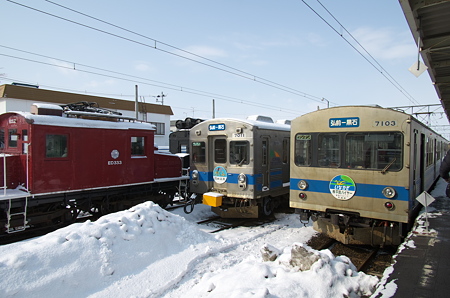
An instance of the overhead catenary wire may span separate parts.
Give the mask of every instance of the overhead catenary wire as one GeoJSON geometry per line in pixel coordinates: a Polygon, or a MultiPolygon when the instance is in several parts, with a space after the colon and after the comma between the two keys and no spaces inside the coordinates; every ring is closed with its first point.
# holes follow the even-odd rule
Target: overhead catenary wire
{"type": "Polygon", "coordinates": [[[406,97],[412,102],[419,104],[419,102],[402,87],[382,66],[359,42],[337,19],[322,3],[318,0],[317,1],[325,10],[340,26],[358,45],[360,47],[365,51],[368,55],[379,67],[379,68],[362,53],[351,43],[332,25],[310,5],[304,0],[301,1],[312,11],[324,22],[336,33],[342,38],[356,51],[371,65],[378,71],[398,90],[406,97]]]}
{"type": "Polygon", "coordinates": [[[30,54],[39,56],[67,63],[67,66],[34,60],[27,58],[19,57],[0,53],[1,56],[17,59],[40,64],[72,70],[116,79],[147,85],[164,88],[181,92],[197,95],[199,96],[220,99],[226,101],[273,110],[296,115],[299,114],[291,110],[283,109],[277,106],[273,106],[265,104],[259,104],[259,103],[237,98],[199,90],[165,83],[144,78],[117,72],[73,62],[43,55],[33,53],[28,51],[24,51],[1,45],[0,46],[10,49],[24,52],[30,54]],[[73,67],[73,65],[83,66],[89,68],[106,72],[110,72],[117,75],[109,75],[73,67]],[[119,76],[130,77],[134,79],[128,79],[119,76]]]}
{"type": "Polygon", "coordinates": [[[319,97],[315,96],[263,78],[235,68],[226,65],[179,48],[159,41],[110,23],[66,7],[51,1],[46,1],[50,3],[83,15],[114,27],[137,35],[153,41],[153,45],[142,42],[97,28],[50,13],[39,9],[10,0],[6,1],[44,14],[50,16],[102,33],[140,45],[188,60],[206,66],[243,78],[277,89],[287,92],[291,94],[321,103],[323,97],[319,97]],[[178,50],[213,63],[220,66],[217,66],[191,58],[163,49],[157,46],[158,43],[165,46],[178,50]]]}

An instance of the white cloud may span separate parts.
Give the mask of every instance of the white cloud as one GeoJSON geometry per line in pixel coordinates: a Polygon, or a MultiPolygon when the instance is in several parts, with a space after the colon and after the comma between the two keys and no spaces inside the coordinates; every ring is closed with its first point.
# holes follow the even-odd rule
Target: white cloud
{"type": "MultiPolygon", "coordinates": [[[[367,27],[362,27],[351,33],[358,41],[373,57],[388,60],[399,59],[397,58],[413,57],[417,55],[417,50],[412,42],[410,33],[406,31],[400,32],[395,32],[388,28],[375,29],[367,27]]],[[[350,40],[350,37],[346,37],[350,40]]],[[[358,48],[362,51],[364,50],[358,48]]]]}

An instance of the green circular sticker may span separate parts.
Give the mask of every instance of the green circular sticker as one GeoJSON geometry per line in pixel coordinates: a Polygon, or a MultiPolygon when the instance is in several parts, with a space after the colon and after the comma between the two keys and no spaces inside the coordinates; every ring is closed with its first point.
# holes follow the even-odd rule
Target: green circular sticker
{"type": "Polygon", "coordinates": [[[225,168],[221,166],[218,166],[214,168],[213,173],[213,178],[216,183],[221,184],[225,183],[227,179],[227,172],[225,168]]]}
{"type": "Polygon", "coordinates": [[[354,182],[349,176],[343,175],[338,175],[331,179],[329,186],[330,193],[337,199],[342,200],[348,200],[353,197],[356,191],[356,186],[354,182]]]}

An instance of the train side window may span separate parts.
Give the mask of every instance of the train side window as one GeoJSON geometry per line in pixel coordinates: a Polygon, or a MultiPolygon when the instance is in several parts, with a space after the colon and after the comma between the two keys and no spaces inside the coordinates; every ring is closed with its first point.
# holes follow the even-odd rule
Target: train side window
{"type": "Polygon", "coordinates": [[[321,167],[339,167],[340,163],[340,143],[338,134],[330,134],[327,133],[323,134],[319,134],[318,139],[318,165],[321,167]]]}
{"type": "Polygon", "coordinates": [[[264,166],[268,165],[268,144],[267,140],[263,140],[262,143],[262,165],[264,166]]]}
{"type": "Polygon", "coordinates": [[[250,146],[248,141],[231,141],[230,144],[230,164],[238,164],[239,166],[243,164],[249,164],[249,150],[250,146]]]}
{"type": "Polygon", "coordinates": [[[192,162],[195,163],[204,163],[205,161],[206,150],[205,146],[205,142],[192,142],[192,162]]]}
{"type": "Polygon", "coordinates": [[[227,146],[226,139],[216,139],[214,142],[214,161],[217,163],[226,163],[227,155],[226,144],[227,146]]]}
{"type": "Polygon", "coordinates": [[[134,156],[144,156],[145,154],[145,137],[131,137],[131,155],[134,156]]]}
{"type": "Polygon", "coordinates": [[[67,157],[68,148],[67,143],[67,136],[65,135],[46,135],[46,157],[49,158],[56,158],[67,157]]]}
{"type": "Polygon", "coordinates": [[[348,168],[360,169],[381,170],[386,168],[392,171],[397,171],[401,169],[402,165],[402,134],[398,132],[392,132],[388,133],[384,132],[368,132],[366,133],[348,133],[346,136],[345,166],[348,168]]]}
{"type": "Polygon", "coordinates": [[[311,165],[312,153],[312,144],[311,142],[312,138],[310,134],[297,134],[295,138],[295,144],[294,161],[297,166],[309,166],[311,165]]]}
{"type": "Polygon", "coordinates": [[[17,129],[9,129],[9,136],[8,143],[8,147],[12,148],[16,148],[17,146],[18,140],[17,129]]]}
{"type": "Polygon", "coordinates": [[[282,151],[282,162],[285,164],[287,164],[289,160],[289,140],[290,139],[286,138],[284,140],[283,138],[282,151]]]}

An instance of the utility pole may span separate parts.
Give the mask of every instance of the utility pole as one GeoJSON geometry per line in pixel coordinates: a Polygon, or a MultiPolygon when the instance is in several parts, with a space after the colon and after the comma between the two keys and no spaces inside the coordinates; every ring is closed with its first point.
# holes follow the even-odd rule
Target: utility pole
{"type": "Polygon", "coordinates": [[[153,96],[156,97],[156,102],[162,101],[161,102],[161,104],[164,105],[164,97],[168,96],[162,93],[164,92],[161,92],[161,95],[153,96]]]}
{"type": "Polygon", "coordinates": [[[135,115],[137,121],[138,119],[138,85],[135,85],[135,115]]]}

